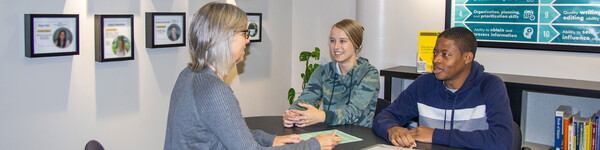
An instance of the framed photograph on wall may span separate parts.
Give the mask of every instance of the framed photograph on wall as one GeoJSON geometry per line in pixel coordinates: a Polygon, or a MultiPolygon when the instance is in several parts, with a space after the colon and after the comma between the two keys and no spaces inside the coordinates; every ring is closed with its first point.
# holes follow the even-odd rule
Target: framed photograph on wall
{"type": "Polygon", "coordinates": [[[250,40],[250,42],[261,42],[262,34],[261,35],[262,29],[262,13],[247,13],[248,19],[248,34],[250,34],[249,38],[250,40]]]}
{"type": "Polygon", "coordinates": [[[59,56],[72,55],[79,55],[79,15],[75,14],[24,14],[25,33],[25,56],[30,58],[35,57],[59,56]]]}
{"type": "Polygon", "coordinates": [[[134,44],[133,15],[95,15],[95,55],[96,61],[101,62],[111,61],[132,60],[134,59],[134,44]]]}
{"type": "Polygon", "coordinates": [[[146,12],[145,16],[146,18],[146,47],[149,48],[174,47],[186,46],[186,38],[185,34],[186,32],[186,28],[185,13],[181,12],[146,12]]]}

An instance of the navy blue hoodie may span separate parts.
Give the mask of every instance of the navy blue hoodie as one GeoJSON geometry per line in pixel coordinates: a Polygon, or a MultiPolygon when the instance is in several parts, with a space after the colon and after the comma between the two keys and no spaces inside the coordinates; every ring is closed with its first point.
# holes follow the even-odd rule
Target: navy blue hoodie
{"type": "Polygon", "coordinates": [[[419,125],[434,128],[432,143],[439,144],[455,147],[477,149],[510,149],[512,144],[512,124],[513,120],[509,103],[509,100],[504,82],[497,76],[484,72],[484,67],[477,62],[473,60],[471,71],[463,86],[454,93],[450,91],[444,86],[443,81],[437,80],[432,72],[431,73],[419,76],[408,88],[402,92],[394,102],[375,117],[373,125],[373,131],[378,135],[389,140],[388,137],[387,129],[394,126],[402,126],[415,117],[419,116],[419,125]]]}

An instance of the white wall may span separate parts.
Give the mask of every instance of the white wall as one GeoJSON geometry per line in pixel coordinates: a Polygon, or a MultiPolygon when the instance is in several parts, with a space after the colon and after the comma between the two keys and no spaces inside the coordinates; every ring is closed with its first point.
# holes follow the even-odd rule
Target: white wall
{"type": "Polygon", "coordinates": [[[400,65],[415,66],[419,31],[434,31],[443,30],[444,26],[444,3],[440,0],[400,1],[396,0],[357,0],[357,19],[365,28],[365,33],[363,43],[363,56],[371,60],[370,62],[379,69],[383,69],[400,65]]]}
{"type": "Polygon", "coordinates": [[[290,80],[291,64],[289,57],[291,57],[292,41],[292,17],[292,0],[238,0],[236,4],[247,12],[255,12],[262,13],[263,17],[263,23],[262,42],[251,43],[247,52],[246,60],[242,65],[238,65],[238,69],[240,73],[239,79],[234,80],[233,89],[240,102],[244,116],[282,115],[284,110],[289,107],[287,100],[287,91],[291,86],[290,80]]]}
{"type": "MultiPolygon", "coordinates": [[[[162,149],[164,138],[170,94],[177,76],[189,60],[187,47],[145,49],[144,12],[168,11],[187,12],[188,26],[195,11],[209,1],[209,0],[77,0],[22,0],[18,1],[2,0],[0,7],[0,16],[2,28],[0,28],[0,70],[0,117],[3,121],[0,125],[0,149],[22,150],[29,149],[82,149],[88,140],[97,139],[108,149],[162,149]],[[27,13],[59,14],[67,13],[80,14],[80,54],[73,56],[30,58],[24,56],[24,22],[23,15],[27,13]],[[93,20],[94,14],[115,14],[134,14],[135,60],[100,63],[94,61],[94,47],[93,20]]],[[[239,65],[235,75],[231,79],[232,87],[241,104],[244,116],[269,115],[280,115],[288,106],[285,101],[287,89],[291,86],[290,77],[291,56],[292,0],[244,0],[237,3],[245,11],[263,13],[263,42],[251,43],[245,63],[239,65]]]]}

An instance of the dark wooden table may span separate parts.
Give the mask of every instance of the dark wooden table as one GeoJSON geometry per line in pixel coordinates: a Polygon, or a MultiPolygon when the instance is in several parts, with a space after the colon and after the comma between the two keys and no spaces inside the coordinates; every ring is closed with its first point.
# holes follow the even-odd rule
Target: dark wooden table
{"type": "MultiPolygon", "coordinates": [[[[310,126],[302,128],[295,127],[291,128],[287,128],[283,127],[283,123],[282,116],[262,116],[258,117],[246,117],[245,120],[247,124],[250,129],[259,129],[271,134],[278,135],[299,134],[319,131],[335,129],[352,135],[363,139],[362,141],[347,143],[338,145],[333,149],[342,150],[355,150],[365,148],[375,144],[390,144],[384,139],[378,136],[372,132],[371,128],[364,127],[352,125],[333,126],[329,126],[322,124],[317,124],[310,126]]],[[[418,142],[417,145],[420,148],[428,150],[459,150],[458,148],[454,148],[446,146],[426,143],[422,143],[418,142]]]]}

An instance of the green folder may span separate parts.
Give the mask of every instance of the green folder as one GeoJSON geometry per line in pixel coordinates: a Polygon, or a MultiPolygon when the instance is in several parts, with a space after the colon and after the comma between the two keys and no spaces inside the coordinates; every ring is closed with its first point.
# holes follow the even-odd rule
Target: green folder
{"type": "Polygon", "coordinates": [[[341,144],[353,142],[362,141],[363,139],[357,137],[343,132],[336,129],[332,129],[334,130],[328,130],[315,132],[300,134],[300,135],[303,140],[307,140],[310,139],[310,138],[320,134],[330,134],[334,132],[336,132],[336,136],[338,136],[342,138],[342,141],[338,144],[341,144]]]}

